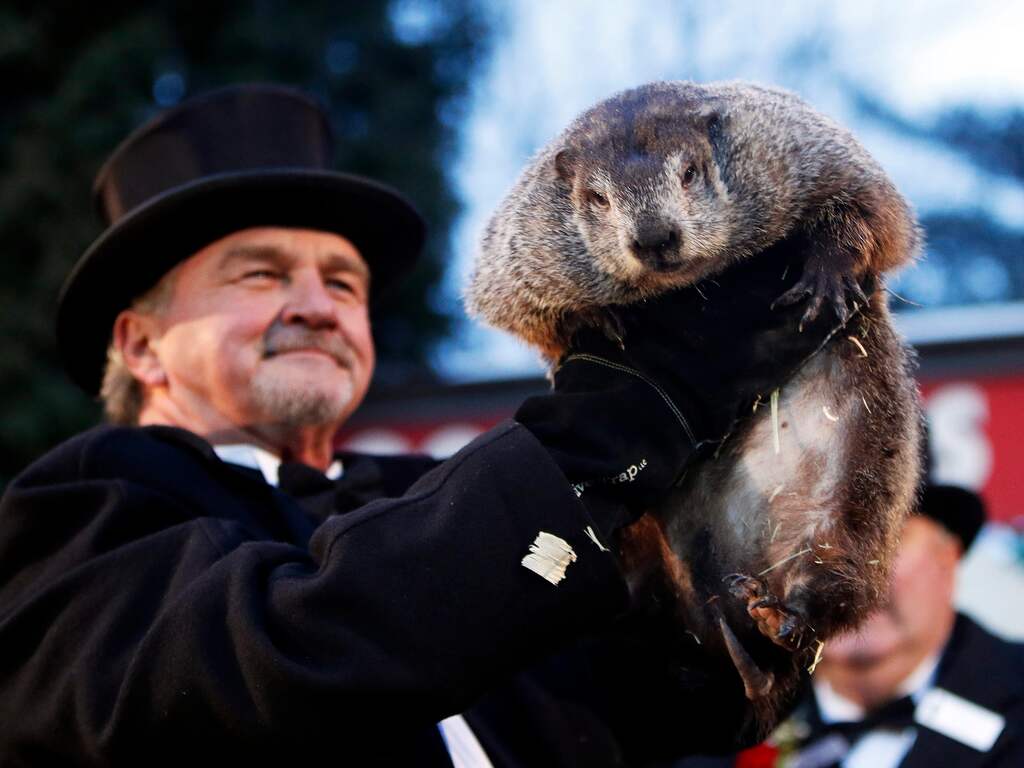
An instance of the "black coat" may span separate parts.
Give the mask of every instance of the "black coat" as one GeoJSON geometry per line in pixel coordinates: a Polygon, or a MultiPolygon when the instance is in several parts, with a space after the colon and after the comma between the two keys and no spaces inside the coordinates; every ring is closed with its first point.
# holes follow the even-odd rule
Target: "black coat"
{"type": "Polygon", "coordinates": [[[989,752],[981,752],[925,727],[918,727],[916,740],[899,768],[932,768],[937,765],[952,768],[1018,768],[1024,765],[1024,644],[1005,641],[991,634],[965,615],[959,614],[937,671],[935,685],[1003,716],[1006,720],[1005,729],[989,752]]]}
{"type": "MultiPolygon", "coordinates": [[[[631,723],[609,726],[607,715],[578,701],[597,676],[590,662],[515,675],[612,620],[628,602],[628,590],[614,560],[584,533],[593,523],[553,462],[528,431],[510,421],[487,433],[445,463],[421,459],[344,456],[345,472],[334,494],[301,505],[251,472],[220,461],[206,442],[173,428],[96,428],[69,441],[42,458],[11,483],[0,505],[0,765],[148,765],[229,757],[231,764],[311,764],[303,760],[326,752],[334,765],[450,765],[435,723],[462,711],[497,766],[622,765],[622,737],[628,727],[680,718],[652,695],[650,718],[635,696],[622,707],[631,723]],[[520,564],[540,530],[568,540],[578,557],[556,587],[520,564]]],[[[630,691],[614,691],[603,698],[621,704],[630,691]]]]}
{"type": "MultiPolygon", "coordinates": [[[[911,748],[898,768],[1019,768],[1024,765],[1024,644],[1001,639],[991,634],[965,615],[958,614],[954,627],[937,669],[935,685],[1003,716],[1006,721],[1005,728],[989,752],[981,752],[926,727],[916,726],[917,734],[911,748]]],[[[736,762],[732,757],[688,758],[678,763],[679,768],[730,768],[736,762]]],[[[806,698],[793,716],[812,724],[820,721],[815,698],[808,689],[806,698]]]]}

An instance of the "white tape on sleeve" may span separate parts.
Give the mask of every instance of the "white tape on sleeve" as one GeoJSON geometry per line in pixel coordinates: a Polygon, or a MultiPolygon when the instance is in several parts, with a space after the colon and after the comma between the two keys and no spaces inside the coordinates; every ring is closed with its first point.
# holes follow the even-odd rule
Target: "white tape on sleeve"
{"type": "Polygon", "coordinates": [[[566,570],[570,564],[576,561],[577,556],[572,547],[563,539],[553,534],[541,531],[530,546],[529,553],[521,561],[522,565],[555,585],[559,584],[565,577],[566,570]]]}

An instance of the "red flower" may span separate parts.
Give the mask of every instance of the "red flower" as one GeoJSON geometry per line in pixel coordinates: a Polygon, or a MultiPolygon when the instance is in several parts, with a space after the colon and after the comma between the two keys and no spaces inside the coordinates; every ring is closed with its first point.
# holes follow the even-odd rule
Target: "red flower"
{"type": "Polygon", "coordinates": [[[736,756],[735,768],[775,768],[780,752],[778,748],[774,746],[766,744],[761,744],[743,751],[736,756]]]}

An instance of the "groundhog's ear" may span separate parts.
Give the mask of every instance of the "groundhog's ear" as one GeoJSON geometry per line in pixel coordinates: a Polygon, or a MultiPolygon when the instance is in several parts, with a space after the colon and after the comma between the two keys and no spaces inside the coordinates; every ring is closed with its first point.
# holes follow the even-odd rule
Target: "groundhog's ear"
{"type": "Polygon", "coordinates": [[[712,143],[719,141],[725,131],[727,118],[717,109],[709,109],[701,113],[701,120],[705,131],[712,143]]]}
{"type": "Polygon", "coordinates": [[[576,169],[577,159],[576,153],[569,149],[563,149],[556,154],[553,161],[554,171],[557,177],[566,182],[571,184],[574,178],[576,169]]]}
{"type": "Polygon", "coordinates": [[[702,114],[703,125],[711,147],[714,160],[720,169],[724,169],[727,155],[726,150],[728,122],[728,118],[716,109],[710,109],[702,114]]]}

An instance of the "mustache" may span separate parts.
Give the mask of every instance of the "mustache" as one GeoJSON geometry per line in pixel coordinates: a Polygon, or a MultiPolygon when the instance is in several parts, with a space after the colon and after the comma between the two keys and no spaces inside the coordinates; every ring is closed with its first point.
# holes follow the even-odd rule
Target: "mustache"
{"type": "Polygon", "coordinates": [[[314,350],[327,354],[332,357],[339,366],[349,369],[355,363],[354,356],[348,343],[338,333],[313,330],[300,325],[285,325],[276,321],[268,329],[263,338],[263,357],[267,358],[291,351],[314,350]]]}

